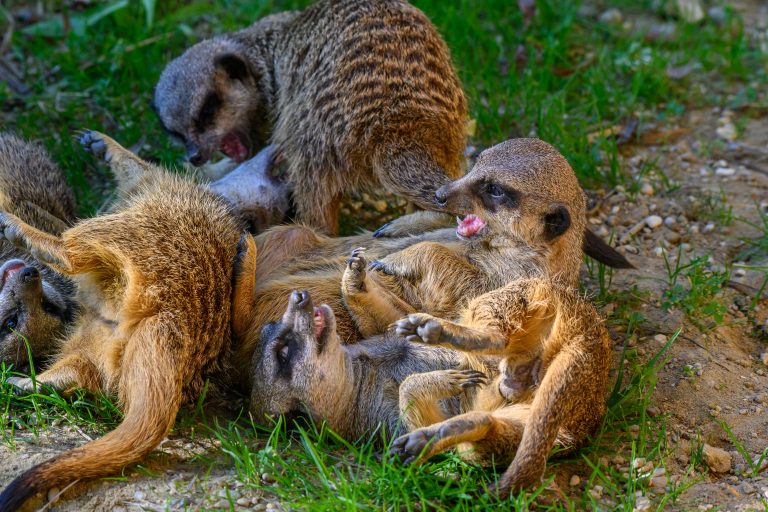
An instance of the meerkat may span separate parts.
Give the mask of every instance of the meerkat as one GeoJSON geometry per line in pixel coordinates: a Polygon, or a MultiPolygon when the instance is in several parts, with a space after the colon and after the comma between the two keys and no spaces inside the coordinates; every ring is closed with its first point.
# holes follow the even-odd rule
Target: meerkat
{"type": "Polygon", "coordinates": [[[56,485],[113,474],[151,452],[171,429],[181,404],[198,399],[208,377],[214,386],[222,372],[230,345],[232,312],[236,307],[233,286],[238,248],[247,245],[248,237],[222,197],[191,181],[143,161],[106,136],[86,131],[80,138],[85,149],[108,162],[117,179],[119,194],[111,213],[81,221],[57,236],[42,232],[8,213],[0,214],[3,237],[38,256],[42,262],[75,280],[83,312],[69,337],[64,342],[58,359],[49,369],[37,376],[37,380],[14,378],[11,383],[27,391],[43,384],[65,392],[74,387],[116,395],[125,414],[115,431],[36,466],[17,477],[0,493],[0,512],[15,510],[34,494],[56,485]]]}
{"type": "Polygon", "coordinates": [[[466,458],[484,463],[513,460],[494,491],[505,497],[511,490],[536,484],[543,475],[548,454],[556,443],[568,448],[580,445],[599,425],[605,413],[605,393],[611,357],[610,340],[596,309],[578,295],[576,284],[585,223],[585,198],[567,161],[549,145],[536,139],[521,139],[504,142],[482,153],[470,174],[438,190],[437,196],[446,209],[460,216],[457,243],[421,242],[385,257],[368,268],[361,250],[354,251],[342,281],[342,294],[361,331],[375,329],[396,320],[396,333],[411,342],[419,341],[463,351],[473,356],[500,356],[499,377],[478,392],[475,402],[465,413],[451,418],[430,413],[437,421],[396,439],[393,450],[409,462],[421,457],[427,458],[454,445],[472,448],[466,458]],[[386,279],[376,276],[382,270],[386,279]]]}
{"type": "Polygon", "coordinates": [[[321,0],[303,10],[267,16],[246,29],[197,43],[165,68],[156,87],[153,105],[168,132],[186,144],[189,159],[195,166],[205,163],[218,149],[237,162],[247,159],[270,140],[287,161],[287,181],[292,187],[298,220],[331,233],[336,232],[340,199],[350,190],[378,187],[403,195],[421,207],[434,208],[434,191],[462,173],[467,104],[445,43],[426,15],[402,0],[321,0]]]}
{"type": "Polygon", "coordinates": [[[422,241],[367,265],[365,254],[359,250],[353,252],[342,279],[342,293],[345,304],[363,335],[370,335],[412,312],[425,312],[441,317],[456,318],[471,299],[501,287],[512,281],[527,278],[546,278],[566,286],[576,287],[580,267],[586,215],[585,196],[568,162],[552,146],[538,139],[512,139],[497,145],[481,153],[474,167],[466,176],[437,190],[438,201],[448,210],[460,216],[455,235],[449,240],[422,241]]]}
{"type": "Polygon", "coordinates": [[[467,401],[472,388],[486,382],[485,372],[471,368],[459,368],[461,361],[458,352],[422,344],[409,343],[396,336],[378,336],[353,344],[343,344],[336,333],[334,312],[328,305],[313,306],[311,295],[305,291],[293,291],[282,318],[263,327],[259,347],[253,358],[253,390],[250,402],[250,413],[257,422],[280,415],[308,414],[316,423],[324,422],[345,439],[355,441],[377,432],[389,438],[405,431],[410,423],[422,424],[425,420],[415,420],[410,414],[424,415],[425,409],[437,408],[439,414],[452,416],[460,413],[462,401],[467,401]],[[428,400],[430,406],[408,407],[401,412],[401,403],[409,404],[428,400]],[[424,373],[429,373],[436,385],[426,390],[424,373]],[[416,387],[412,385],[413,374],[419,375],[416,387]]]}
{"type": "MultiPolygon", "coordinates": [[[[57,349],[56,343],[74,319],[78,309],[71,281],[37,261],[35,257],[3,240],[0,245],[0,362],[13,365],[16,370],[26,371],[32,362],[37,367],[44,365],[57,349]]],[[[63,174],[42,146],[24,140],[8,133],[0,133],[0,209],[14,214],[36,228],[57,236],[68,227],[75,218],[74,195],[63,174]]]]}
{"type": "Polygon", "coordinates": [[[504,499],[510,492],[540,484],[550,452],[556,444],[568,450],[578,447],[601,425],[605,412],[605,396],[611,359],[610,338],[596,309],[574,289],[545,278],[520,280],[476,298],[467,306],[456,322],[421,313],[413,314],[397,322],[396,332],[410,342],[420,342],[459,350],[474,356],[500,356],[499,376],[476,394],[473,404],[461,415],[439,418],[438,422],[412,431],[395,440],[391,449],[407,463],[426,459],[455,445],[466,460],[485,465],[512,462],[491,491],[504,499]]]}

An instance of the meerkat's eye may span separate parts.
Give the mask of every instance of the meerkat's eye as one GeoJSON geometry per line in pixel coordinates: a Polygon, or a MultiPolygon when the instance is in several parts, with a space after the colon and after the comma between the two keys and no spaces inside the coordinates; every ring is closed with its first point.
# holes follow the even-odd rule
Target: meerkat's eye
{"type": "Polygon", "coordinates": [[[199,131],[204,131],[212,122],[215,115],[221,104],[221,100],[218,95],[211,93],[207,95],[207,96],[203,104],[195,121],[195,125],[199,131]]]}
{"type": "Polygon", "coordinates": [[[495,198],[502,198],[505,194],[504,190],[498,185],[492,182],[486,184],[485,189],[486,193],[495,198]]]}
{"type": "Polygon", "coordinates": [[[18,316],[17,314],[13,314],[13,315],[7,318],[3,323],[3,331],[10,331],[16,328],[18,324],[18,316]]]}

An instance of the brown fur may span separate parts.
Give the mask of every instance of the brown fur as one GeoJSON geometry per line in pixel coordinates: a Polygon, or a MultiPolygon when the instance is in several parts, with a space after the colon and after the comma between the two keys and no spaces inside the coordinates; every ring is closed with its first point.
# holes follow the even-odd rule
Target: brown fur
{"type": "MultiPolygon", "coordinates": [[[[13,365],[18,369],[26,369],[29,364],[26,343],[37,367],[41,366],[57,350],[57,342],[76,315],[77,307],[72,282],[37,261],[33,256],[3,240],[0,245],[0,362],[13,365]]],[[[0,133],[0,210],[10,212],[36,228],[57,235],[67,228],[76,216],[73,193],[60,170],[41,146],[23,140],[11,134],[0,133]]]]}
{"type": "Polygon", "coordinates": [[[167,130],[185,141],[192,162],[199,165],[234,137],[242,145],[244,153],[232,156],[246,158],[271,139],[288,162],[287,181],[292,185],[299,220],[332,233],[336,230],[340,197],[349,190],[379,186],[412,199],[424,207],[434,207],[434,190],[462,173],[466,102],[445,44],[423,12],[401,0],[321,0],[302,11],[269,16],[243,30],[199,43],[167,66],[157,85],[154,104],[167,130]]]}
{"type": "MultiPolygon", "coordinates": [[[[467,243],[422,242],[387,256],[372,266],[377,272],[368,271],[361,251],[354,252],[342,282],[342,294],[361,331],[370,334],[407,314],[397,325],[398,334],[414,340],[464,351],[473,358],[480,356],[501,357],[500,376],[479,392],[473,405],[464,414],[451,418],[439,416],[425,400],[411,405],[418,411],[406,416],[409,429],[423,427],[397,440],[393,448],[409,462],[420,456],[427,457],[456,445],[473,450],[465,457],[485,464],[515,458],[496,489],[501,494],[537,483],[543,474],[549,452],[556,442],[567,447],[577,446],[598,427],[604,414],[604,397],[610,360],[610,340],[595,309],[574,292],[580,262],[585,220],[585,198],[568,163],[550,146],[538,140],[524,139],[502,143],[481,154],[474,169],[465,177],[444,187],[437,193],[447,210],[460,215],[475,215],[483,221],[481,229],[473,231],[467,243]],[[417,422],[440,420],[431,426],[417,422]]],[[[434,385],[434,376],[424,375],[425,396],[434,385]]],[[[414,375],[413,384],[417,389],[420,376],[414,375]]]]}
{"type": "Polygon", "coordinates": [[[460,397],[466,398],[465,392],[484,381],[484,376],[476,371],[463,371],[458,368],[461,359],[459,353],[451,350],[406,342],[401,338],[392,335],[378,336],[353,344],[343,344],[336,333],[334,312],[326,304],[314,308],[310,294],[304,290],[291,293],[287,308],[279,321],[267,324],[262,330],[262,338],[253,360],[253,386],[250,407],[251,416],[258,422],[282,414],[308,414],[316,423],[325,422],[337,433],[352,442],[381,430],[389,437],[401,431],[399,403],[423,398],[423,386],[412,394],[413,387],[408,384],[411,374],[429,372],[441,375],[440,383],[429,396],[430,405],[444,415],[456,415],[460,410],[460,397]]]}
{"type": "Polygon", "coordinates": [[[596,310],[574,290],[545,279],[524,279],[474,299],[463,312],[457,323],[423,314],[414,314],[398,322],[397,332],[411,341],[419,341],[463,351],[474,356],[501,356],[500,375],[477,393],[473,404],[461,415],[438,418],[434,424],[408,424],[409,428],[422,427],[394,441],[393,450],[408,462],[423,459],[455,446],[466,460],[486,465],[512,461],[494,489],[503,498],[511,491],[538,484],[543,476],[548,456],[555,443],[569,449],[579,446],[599,427],[605,412],[605,394],[611,357],[609,336],[596,310]]]}
{"type": "MultiPolygon", "coordinates": [[[[459,240],[454,229],[437,229],[398,238],[373,238],[369,233],[347,238],[330,238],[304,227],[289,226],[274,228],[256,237],[258,260],[255,251],[247,255],[256,269],[250,320],[237,335],[239,342],[235,361],[249,361],[258,343],[261,326],[282,317],[284,300],[293,290],[307,290],[316,302],[328,304],[334,310],[339,337],[346,343],[356,342],[373,331],[362,324],[368,308],[377,306],[376,290],[389,290],[412,308],[385,316],[378,312],[371,316],[376,329],[398,319],[409,312],[418,311],[455,318],[472,298],[503,286],[513,278],[550,275],[559,282],[575,286],[581,261],[581,247],[585,223],[585,199],[573,172],[563,157],[549,145],[536,139],[514,139],[483,152],[474,168],[464,177],[446,186],[454,192],[451,201],[471,201],[465,205],[449,204],[449,208],[463,208],[465,213],[482,208],[471,187],[493,180],[505,183],[521,194],[519,207],[488,216],[489,227],[485,236],[469,240],[459,240]],[[348,254],[359,246],[365,246],[368,259],[379,260],[384,271],[366,271],[367,293],[353,294],[339,286],[347,266],[348,254]],[[547,215],[563,206],[569,211],[571,225],[563,235],[548,241],[545,236],[547,215]],[[400,277],[397,270],[401,268],[423,268],[423,276],[400,277]],[[553,184],[544,189],[537,180],[553,184]],[[439,252],[439,260],[431,259],[439,252]]],[[[396,222],[405,231],[414,232],[421,221],[429,227],[430,214],[419,213],[396,222]]],[[[240,364],[234,382],[247,382],[245,370],[240,364]]]]}
{"type": "Polygon", "coordinates": [[[126,415],[120,425],[106,436],[58,456],[26,472],[13,481],[0,496],[0,511],[13,510],[36,492],[77,479],[86,479],[113,474],[151,452],[171,429],[181,403],[197,399],[207,378],[218,378],[229,347],[233,270],[241,230],[225,202],[212,192],[140,160],[106,136],[87,131],[81,139],[85,147],[108,161],[119,182],[120,198],[110,214],[79,222],[59,237],[38,230],[6,212],[0,218],[6,239],[36,254],[49,266],[75,279],[84,311],[55,364],[34,381],[17,378],[15,385],[29,390],[42,383],[61,390],[77,387],[116,395],[126,415]]]}

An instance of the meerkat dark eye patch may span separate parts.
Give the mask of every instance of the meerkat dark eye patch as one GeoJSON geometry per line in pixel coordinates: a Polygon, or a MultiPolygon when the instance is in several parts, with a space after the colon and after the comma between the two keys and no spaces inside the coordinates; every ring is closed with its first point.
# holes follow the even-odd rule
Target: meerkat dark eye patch
{"type": "Polygon", "coordinates": [[[226,53],[215,58],[214,64],[225,71],[232,80],[242,80],[248,76],[248,66],[244,59],[237,55],[232,53],[226,53]]]}
{"type": "Polygon", "coordinates": [[[498,207],[513,208],[519,207],[520,199],[520,193],[515,190],[498,183],[491,181],[480,181],[474,187],[474,192],[481,200],[485,208],[492,212],[496,211],[498,207]]]}
{"type": "Polygon", "coordinates": [[[559,237],[567,231],[571,224],[570,214],[565,206],[557,205],[544,216],[544,221],[545,225],[544,230],[545,237],[549,240],[559,237]]]}
{"type": "Polygon", "coordinates": [[[206,97],[195,120],[195,126],[198,131],[203,131],[211,125],[217,111],[220,107],[222,102],[220,97],[214,93],[209,93],[206,97]]]}

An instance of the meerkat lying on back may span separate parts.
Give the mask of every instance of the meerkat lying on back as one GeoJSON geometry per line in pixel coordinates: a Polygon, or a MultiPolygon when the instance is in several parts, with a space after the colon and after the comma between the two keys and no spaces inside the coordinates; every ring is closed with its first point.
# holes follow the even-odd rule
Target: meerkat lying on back
{"type": "Polygon", "coordinates": [[[217,149],[240,163],[271,140],[288,163],[287,179],[292,186],[299,221],[335,233],[340,199],[347,191],[380,185],[427,208],[434,207],[434,190],[463,172],[464,129],[467,118],[466,101],[452,64],[447,46],[424,13],[402,0],[321,0],[301,11],[281,13],[263,18],[246,29],[198,43],[168,65],[157,84],[154,105],[165,128],[186,144],[190,161],[197,166],[206,162],[217,149]]]}
{"type": "Polygon", "coordinates": [[[460,369],[461,357],[456,351],[407,342],[396,336],[377,336],[352,344],[343,344],[337,335],[334,311],[326,304],[314,308],[309,292],[297,290],[290,295],[287,308],[281,320],[265,325],[262,330],[262,339],[253,359],[253,384],[250,406],[251,415],[258,421],[281,414],[307,414],[317,423],[324,421],[337,433],[352,442],[381,429],[389,437],[429,423],[422,418],[432,418],[425,411],[435,409],[440,416],[454,416],[462,410],[461,401],[467,402],[467,391],[485,381],[484,373],[468,367],[460,369]],[[426,381],[430,379],[438,385],[430,387],[426,381]]]}
{"type": "MultiPolygon", "coordinates": [[[[39,262],[33,256],[2,239],[0,243],[0,362],[14,365],[14,369],[27,370],[29,363],[27,345],[37,367],[45,363],[58,349],[57,342],[76,315],[78,309],[74,294],[74,286],[68,279],[39,262]]],[[[75,217],[74,195],[63,174],[41,146],[23,140],[11,134],[0,133],[0,209],[12,213],[38,229],[56,235],[67,229],[75,217]]]]}
{"type": "Polygon", "coordinates": [[[241,229],[228,205],[216,194],[184,178],[144,162],[107,137],[90,131],[80,138],[86,149],[108,161],[118,181],[118,198],[111,213],[79,222],[58,236],[42,232],[8,213],[0,214],[0,230],[8,240],[37,255],[41,261],[76,281],[83,312],[75,328],[63,344],[58,360],[34,382],[29,379],[13,379],[13,383],[28,391],[39,385],[49,385],[64,392],[74,387],[116,395],[125,414],[118,428],[101,438],[62,454],[21,474],[0,495],[0,512],[14,510],[35,493],[76,480],[112,475],[154,450],[172,427],[181,403],[197,400],[207,378],[215,385],[230,347],[231,311],[236,298],[232,288],[241,229]]]}

